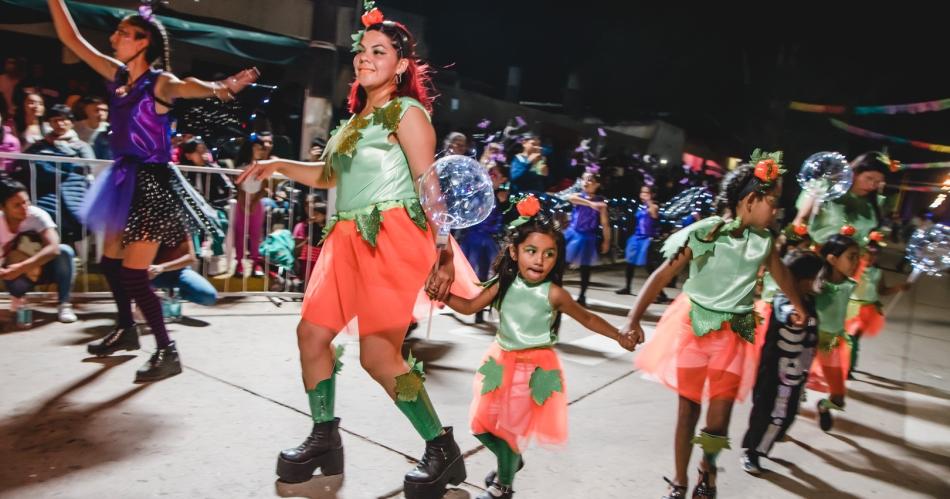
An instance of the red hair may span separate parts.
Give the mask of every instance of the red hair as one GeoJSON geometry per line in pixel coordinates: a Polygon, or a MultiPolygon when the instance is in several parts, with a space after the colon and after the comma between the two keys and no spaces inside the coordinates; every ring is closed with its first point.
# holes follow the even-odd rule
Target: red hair
{"type": "MultiPolygon", "coordinates": [[[[431,78],[429,74],[429,66],[419,61],[415,54],[415,43],[414,38],[407,28],[402,24],[394,21],[384,21],[367,27],[365,31],[380,31],[388,37],[396,50],[398,57],[407,59],[408,63],[407,69],[396,86],[393,97],[410,97],[420,102],[431,115],[433,98],[431,78]]],[[[361,112],[365,107],[367,98],[366,93],[355,77],[351,84],[348,99],[348,110],[355,114],[361,112]]]]}

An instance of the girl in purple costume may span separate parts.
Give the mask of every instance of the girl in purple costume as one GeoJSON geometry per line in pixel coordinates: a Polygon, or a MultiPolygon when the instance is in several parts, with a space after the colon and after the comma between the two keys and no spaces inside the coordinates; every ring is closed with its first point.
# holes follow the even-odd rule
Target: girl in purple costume
{"type": "Polygon", "coordinates": [[[599,228],[604,236],[600,246],[600,253],[607,253],[610,247],[610,229],[607,212],[607,206],[602,197],[596,194],[600,187],[600,178],[598,174],[591,172],[585,172],[582,177],[582,183],[583,193],[572,196],[569,200],[574,206],[569,227],[564,233],[566,244],[566,259],[569,264],[579,266],[581,279],[580,292],[576,302],[586,307],[586,292],[590,282],[591,266],[598,260],[597,232],[599,228]]]}
{"type": "Polygon", "coordinates": [[[653,200],[653,191],[651,187],[644,184],[641,188],[640,195],[641,205],[636,214],[637,223],[635,232],[627,241],[625,252],[625,258],[627,262],[625,273],[625,286],[617,290],[616,294],[631,294],[631,284],[637,266],[643,267],[647,266],[650,246],[652,241],[656,234],[659,216],[659,207],[653,200]]]}
{"type": "Polygon", "coordinates": [[[131,301],[135,300],[144,315],[159,347],[147,363],[137,371],[135,382],[156,381],[181,372],[178,353],[166,330],[159,301],[150,285],[148,271],[160,246],[176,247],[195,229],[215,230],[206,204],[169,162],[171,155],[169,112],[175,100],[214,97],[227,100],[256,79],[257,70],[246,70],[223,81],[210,83],[192,78],[180,80],[172,73],[151,67],[158,60],[168,70],[168,39],[164,28],[147,7],[140,8],[140,14],[125,17],[110,37],[114,57],[102,54],[81,36],[62,0],[47,0],[57,34],[67,48],[106,79],[110,97],[111,147],[115,161],[97,180],[86,196],[80,216],[91,229],[106,232],[101,269],[112,291],[118,310],[117,328],[100,342],[88,345],[88,352],[99,357],[119,351],[139,349],[139,341],[132,317],[131,301]]]}

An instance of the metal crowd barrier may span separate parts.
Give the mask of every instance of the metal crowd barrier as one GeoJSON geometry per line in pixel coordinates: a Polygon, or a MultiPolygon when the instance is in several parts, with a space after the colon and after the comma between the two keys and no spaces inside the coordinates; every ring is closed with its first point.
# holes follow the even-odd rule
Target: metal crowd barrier
{"type": "MultiPolygon", "coordinates": [[[[217,286],[220,297],[247,296],[265,296],[273,298],[300,299],[304,293],[290,289],[290,278],[284,279],[282,288],[271,290],[272,280],[270,275],[272,268],[269,255],[263,254],[264,274],[262,278],[252,277],[254,263],[243,262],[244,271],[241,276],[232,275],[236,266],[235,255],[235,218],[238,214],[236,195],[227,203],[228,229],[225,239],[223,255],[213,255],[210,250],[211,234],[203,234],[201,246],[195,248],[198,261],[197,267],[204,278],[212,282],[222,279],[221,275],[208,275],[213,259],[224,258],[227,266],[223,275],[230,276],[224,280],[223,291],[217,286]],[[240,277],[240,289],[230,289],[234,277],[240,277]],[[253,291],[248,288],[258,288],[257,284],[262,284],[261,291],[253,291]],[[255,279],[262,279],[264,283],[254,283],[255,279]]],[[[53,218],[58,228],[62,228],[63,215],[61,182],[63,174],[82,172],[89,186],[94,178],[113,162],[108,160],[87,159],[59,156],[0,152],[0,159],[9,159],[27,167],[29,174],[28,188],[31,201],[35,206],[37,199],[37,162],[44,162],[55,165],[55,207],[53,218]]],[[[76,276],[74,280],[72,296],[87,298],[109,298],[111,293],[103,291],[90,291],[89,270],[91,261],[98,261],[102,253],[102,235],[91,233],[85,226],[81,225],[83,237],[73,245],[77,255],[76,276]]],[[[292,232],[295,224],[300,221],[295,216],[300,191],[295,189],[291,179],[276,175],[260,188],[270,187],[275,194],[277,189],[290,195],[284,201],[286,208],[277,211],[286,211],[286,227],[281,227],[292,232]]],[[[211,187],[211,174],[221,174],[234,178],[244,170],[219,167],[174,165],[183,173],[208,174],[199,191],[208,200],[211,187]]],[[[241,242],[245,247],[245,261],[250,257],[250,194],[245,198],[244,221],[244,237],[241,242]]],[[[261,242],[275,230],[275,210],[265,206],[265,219],[261,242]]],[[[295,251],[292,268],[274,267],[285,276],[293,275],[298,258],[295,251]]],[[[305,274],[294,276],[304,283],[312,270],[312,262],[306,259],[305,274]]],[[[313,226],[308,224],[307,242],[313,241],[313,226]]],[[[307,194],[314,194],[323,191],[307,186],[307,194]]],[[[38,295],[51,294],[37,291],[38,295]]],[[[304,205],[304,221],[307,213],[304,205]]]]}

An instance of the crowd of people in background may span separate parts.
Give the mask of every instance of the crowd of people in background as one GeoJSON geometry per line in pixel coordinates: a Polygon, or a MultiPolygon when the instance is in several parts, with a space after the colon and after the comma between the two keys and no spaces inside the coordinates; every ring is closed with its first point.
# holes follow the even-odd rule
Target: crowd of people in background
{"type": "MultiPolygon", "coordinates": [[[[495,189],[497,209],[484,223],[455,234],[479,277],[486,281],[506,224],[515,217],[508,198],[528,193],[563,192],[573,184],[576,192],[561,196],[582,219],[584,210],[592,210],[590,220],[561,220],[574,236],[572,264],[581,271],[580,303],[584,303],[592,263],[626,261],[626,285],[616,292],[627,295],[637,266],[651,271],[661,260],[652,241],[668,235],[659,227],[657,208],[685,186],[702,185],[713,191],[718,180],[684,166],[661,165],[657,156],[623,153],[596,157],[612,167],[590,169],[589,139],[582,141],[575,152],[554,151],[543,137],[523,126],[514,133],[497,134],[449,132],[443,138],[440,154],[459,154],[474,157],[487,169],[495,189]],[[622,224],[606,219],[606,197],[640,199],[636,213],[622,224]],[[588,232],[581,238],[578,223],[588,232]],[[578,160],[587,154],[588,161],[578,160]]],[[[173,258],[177,277],[188,282],[196,281],[189,275],[182,277],[183,268],[204,266],[196,276],[226,274],[255,279],[270,273],[272,290],[302,291],[321,251],[319,244],[327,218],[326,193],[297,184],[249,181],[236,186],[232,175],[189,171],[184,174],[198,192],[219,212],[218,222],[231,239],[199,238],[173,258]],[[224,260],[227,246],[233,247],[233,261],[224,260]],[[195,258],[195,254],[211,255],[211,260],[195,258]]],[[[41,64],[29,65],[24,58],[7,57],[0,75],[0,152],[18,152],[56,156],[60,158],[111,159],[108,102],[73,79],[61,90],[49,80],[41,64]]],[[[88,185],[90,168],[65,162],[35,162],[31,169],[27,162],[0,158],[0,172],[26,186],[37,185],[33,209],[54,217],[59,208],[61,246],[71,248],[86,235],[74,214],[88,185]],[[55,187],[58,172],[61,188],[55,187]]],[[[201,136],[174,134],[172,162],[189,167],[245,169],[255,161],[276,158],[275,141],[280,141],[284,155],[292,150],[292,140],[261,128],[247,137],[206,143],[201,136]]],[[[905,221],[895,212],[887,222],[892,241],[906,241],[915,230],[932,223],[925,212],[905,221]]],[[[318,137],[303,160],[319,161],[326,142],[318,137]]],[[[208,284],[202,293],[190,293],[198,303],[209,303],[208,284]]],[[[662,293],[659,302],[670,301],[662,293]]]]}

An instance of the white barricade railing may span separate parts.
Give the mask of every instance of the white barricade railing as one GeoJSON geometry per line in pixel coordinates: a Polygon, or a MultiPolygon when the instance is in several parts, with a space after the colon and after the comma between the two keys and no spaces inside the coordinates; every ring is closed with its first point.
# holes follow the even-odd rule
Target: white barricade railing
{"type": "MultiPolygon", "coordinates": [[[[202,234],[201,246],[195,248],[202,276],[210,281],[226,276],[220,296],[251,296],[260,295],[277,298],[301,298],[302,290],[292,290],[292,283],[305,282],[313,268],[309,257],[297,274],[298,259],[295,243],[293,264],[288,268],[272,265],[268,254],[263,255],[263,277],[253,277],[254,264],[247,261],[235,262],[235,218],[238,214],[235,188],[227,204],[228,230],[224,240],[223,255],[212,255],[212,239],[209,234],[202,234]],[[226,262],[222,274],[209,275],[209,267],[222,259],[226,262]],[[241,277],[240,290],[230,290],[233,277],[241,277]],[[233,275],[237,263],[244,263],[242,276],[233,275]],[[276,271],[279,283],[272,282],[271,271],[276,271]],[[254,283],[254,279],[262,279],[263,283],[254,283]],[[249,290],[261,286],[261,291],[249,290]]],[[[113,162],[106,160],[76,158],[59,156],[0,152],[0,159],[15,160],[15,165],[26,166],[26,172],[16,177],[29,176],[28,190],[32,204],[37,202],[37,161],[55,165],[54,179],[55,207],[53,219],[62,230],[63,213],[61,181],[64,174],[81,172],[89,182],[113,162]]],[[[271,206],[264,206],[264,225],[260,245],[275,229],[275,215],[280,216],[287,230],[292,232],[297,222],[308,220],[308,210],[304,205],[302,218],[296,216],[300,192],[287,177],[276,175],[266,184],[272,189],[272,193],[281,192],[289,195],[279,203],[276,209],[271,206]]],[[[102,252],[102,236],[90,233],[84,225],[80,225],[82,238],[73,244],[78,259],[77,274],[74,280],[72,296],[91,298],[111,297],[108,291],[90,292],[89,275],[90,262],[97,262],[102,252]]],[[[244,170],[219,167],[175,165],[184,174],[195,173],[206,175],[196,177],[198,185],[193,185],[207,200],[210,196],[213,175],[222,174],[233,187],[233,179],[244,170]]],[[[246,195],[243,213],[244,236],[241,242],[245,259],[249,261],[250,247],[251,195],[246,195]]],[[[314,240],[314,225],[307,223],[306,243],[314,240]]],[[[308,195],[322,191],[306,186],[308,195]]],[[[222,264],[216,263],[218,272],[222,264]]]]}

